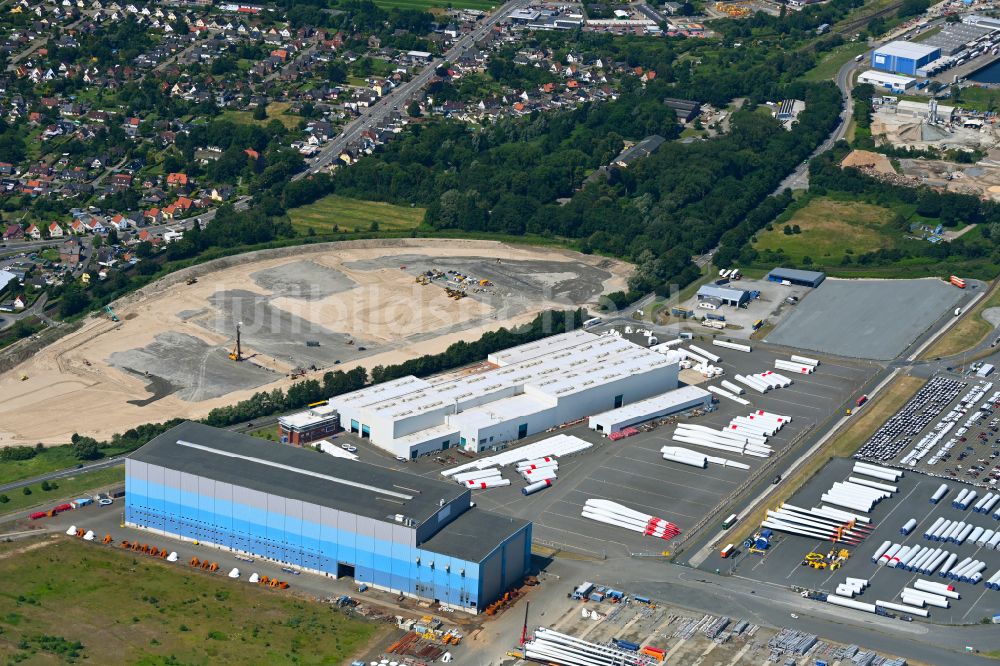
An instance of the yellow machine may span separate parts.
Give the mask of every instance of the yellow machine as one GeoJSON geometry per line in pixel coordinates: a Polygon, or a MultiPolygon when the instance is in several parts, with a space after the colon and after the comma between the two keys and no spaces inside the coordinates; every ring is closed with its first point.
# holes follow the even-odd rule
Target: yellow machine
{"type": "Polygon", "coordinates": [[[241,346],[241,332],[242,322],[238,322],[236,329],[236,343],[232,352],[230,352],[228,356],[230,360],[237,361],[243,361],[241,346]]]}

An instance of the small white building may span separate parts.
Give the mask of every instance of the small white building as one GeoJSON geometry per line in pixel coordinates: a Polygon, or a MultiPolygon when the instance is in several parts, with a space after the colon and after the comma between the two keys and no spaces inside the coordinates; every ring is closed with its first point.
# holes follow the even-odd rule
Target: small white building
{"type": "Polygon", "coordinates": [[[883,72],[874,70],[869,70],[858,75],[858,83],[866,83],[898,93],[903,92],[913,87],[916,83],[916,79],[887,72],[883,72]]]}
{"type": "Polygon", "coordinates": [[[588,424],[591,429],[606,435],[617,432],[629,426],[638,424],[673,414],[684,412],[696,408],[709,408],[712,402],[711,393],[693,385],[689,385],[651,398],[589,417],[588,424]]]}

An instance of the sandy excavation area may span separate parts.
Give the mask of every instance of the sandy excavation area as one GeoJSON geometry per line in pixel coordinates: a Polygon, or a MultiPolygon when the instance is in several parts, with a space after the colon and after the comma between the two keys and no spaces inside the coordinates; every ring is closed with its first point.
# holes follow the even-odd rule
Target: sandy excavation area
{"type": "Polygon", "coordinates": [[[633,268],[626,263],[559,250],[519,247],[484,241],[356,241],[267,251],[223,259],[176,273],[113,304],[121,321],[113,323],[105,316],[91,318],[78,330],[49,345],[27,361],[0,376],[0,445],[65,443],[74,432],[105,438],[141,424],[176,418],[201,418],[214,408],[246,398],[256,391],[287,386],[298,376],[318,377],[328,369],[391,364],[442,350],[455,341],[476,339],[484,332],[529,321],[540,310],[595,304],[600,295],[623,289],[633,268]],[[242,362],[230,361],[237,321],[242,323],[242,362]],[[466,293],[457,300],[447,290],[466,293]]]}

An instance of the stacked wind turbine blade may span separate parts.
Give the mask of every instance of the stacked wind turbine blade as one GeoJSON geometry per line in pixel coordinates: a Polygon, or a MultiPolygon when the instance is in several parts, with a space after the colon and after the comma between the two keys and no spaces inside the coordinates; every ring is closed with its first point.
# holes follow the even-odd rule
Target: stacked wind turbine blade
{"type": "Polygon", "coordinates": [[[585,502],[581,515],[586,518],[662,539],[670,539],[680,534],[680,529],[672,523],[661,518],[639,512],[618,503],[607,500],[595,499],[589,499],[585,502]]]}

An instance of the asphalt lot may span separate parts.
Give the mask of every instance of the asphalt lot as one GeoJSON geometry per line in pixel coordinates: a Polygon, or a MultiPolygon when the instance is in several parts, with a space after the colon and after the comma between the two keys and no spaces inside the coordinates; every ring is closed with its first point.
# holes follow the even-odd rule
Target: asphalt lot
{"type": "Polygon", "coordinates": [[[801,349],[816,350],[845,357],[884,360],[896,358],[924,331],[965,298],[973,297],[981,285],[972,282],[967,290],[960,290],[937,279],[899,280],[846,280],[828,279],[799,303],[793,313],[767,337],[767,342],[801,349]]]}
{"type": "MultiPolygon", "coordinates": [[[[857,547],[850,547],[851,558],[837,571],[817,570],[800,565],[807,552],[826,553],[834,546],[831,542],[792,535],[778,535],[765,556],[743,553],[731,563],[714,556],[705,562],[705,567],[731,569],[736,576],[783,586],[794,586],[831,593],[847,577],[866,578],[871,584],[857,600],[873,604],[876,599],[898,602],[899,592],[918,578],[953,584],[962,596],[947,609],[928,607],[930,622],[948,624],[974,623],[1000,612],[1000,593],[986,589],[982,583],[976,586],[944,579],[876,565],[871,562],[871,556],[886,539],[899,544],[938,547],[958,555],[959,561],[968,556],[988,563],[984,578],[988,578],[1000,568],[1000,552],[978,547],[969,541],[961,545],[929,541],[923,538],[923,534],[939,516],[954,520],[958,519],[995,530],[1000,524],[989,516],[953,508],[948,498],[957,495],[963,484],[952,482],[950,495],[937,505],[930,504],[929,499],[941,481],[916,472],[908,472],[898,481],[899,493],[877,504],[870,515],[876,530],[857,547]],[[900,535],[900,528],[909,518],[917,518],[918,525],[909,536],[900,535]]],[[[836,481],[841,481],[852,475],[853,459],[836,459],[816,474],[788,503],[805,508],[821,505],[820,496],[836,481]]]]}
{"type": "MultiPolygon", "coordinates": [[[[521,494],[522,481],[512,468],[504,468],[504,477],[511,480],[511,486],[475,491],[474,500],[484,509],[533,521],[533,539],[539,544],[595,557],[614,557],[632,555],[657,555],[678,545],[678,540],[665,541],[580,517],[583,502],[592,498],[607,499],[677,524],[684,535],[710,515],[721,522],[728,514],[726,500],[755,474],[779,474],[780,457],[763,458],[728,456],[751,466],[749,472],[712,465],[704,470],[663,460],[659,449],[666,445],[690,446],[671,441],[674,425],[666,425],[614,442],[579,424],[559,431],[595,443],[595,447],[560,460],[559,477],[551,488],[527,497],[521,494]]],[[[692,418],[692,422],[719,429],[734,417],[758,408],[793,417],[793,421],[767,442],[777,451],[782,451],[842,407],[877,368],[864,364],[852,365],[824,362],[813,375],[796,376],[792,386],[762,395],[748,393],[741,396],[753,403],[747,407],[723,398],[714,412],[692,418]]],[[[775,357],[788,357],[761,348],[749,354],[713,347],[730,381],[734,373],[759,372],[772,368],[775,357]]],[[[469,460],[451,452],[447,464],[429,456],[405,465],[407,471],[440,478],[440,471],[469,460]]],[[[339,435],[338,440],[351,440],[367,460],[373,446],[352,436],[339,435]]],[[[549,433],[526,438],[525,444],[553,435],[549,433]]],[[[725,454],[707,451],[711,456],[725,454]]]]}

